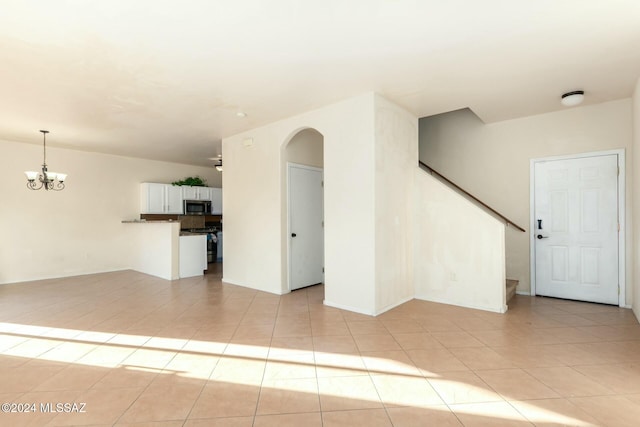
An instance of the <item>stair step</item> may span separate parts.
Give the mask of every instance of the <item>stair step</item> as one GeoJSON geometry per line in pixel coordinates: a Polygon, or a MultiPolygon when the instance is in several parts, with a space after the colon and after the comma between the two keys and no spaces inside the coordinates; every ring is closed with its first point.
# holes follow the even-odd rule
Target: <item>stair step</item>
{"type": "Polygon", "coordinates": [[[506,300],[508,303],[510,299],[514,296],[516,292],[516,288],[519,282],[518,280],[512,279],[507,279],[506,282],[506,300]]]}

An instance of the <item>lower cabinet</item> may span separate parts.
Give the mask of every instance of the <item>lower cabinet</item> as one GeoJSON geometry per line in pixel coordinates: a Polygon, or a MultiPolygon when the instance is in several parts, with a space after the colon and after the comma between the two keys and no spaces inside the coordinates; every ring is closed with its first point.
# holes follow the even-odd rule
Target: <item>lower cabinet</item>
{"type": "Polygon", "coordinates": [[[197,276],[201,276],[207,268],[207,249],[206,234],[196,235],[180,236],[179,245],[179,274],[180,278],[184,278],[197,276]]]}

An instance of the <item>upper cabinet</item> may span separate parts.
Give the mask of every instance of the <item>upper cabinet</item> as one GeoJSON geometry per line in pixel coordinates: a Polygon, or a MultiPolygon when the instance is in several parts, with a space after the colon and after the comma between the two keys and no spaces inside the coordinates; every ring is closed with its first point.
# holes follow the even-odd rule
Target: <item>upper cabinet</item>
{"type": "Polygon", "coordinates": [[[199,200],[204,200],[211,201],[212,199],[211,190],[213,190],[213,188],[205,187],[200,187],[199,192],[199,200]]]}
{"type": "Polygon", "coordinates": [[[183,200],[202,200],[211,201],[211,192],[212,188],[207,187],[187,186],[181,186],[183,200]]]}
{"type": "Polygon", "coordinates": [[[181,188],[169,184],[151,183],[142,183],[140,189],[140,213],[145,214],[183,214],[183,200],[181,188]]]}
{"type": "Polygon", "coordinates": [[[167,214],[183,214],[183,202],[182,193],[179,187],[171,185],[167,185],[167,194],[166,198],[167,202],[167,214]]]}
{"type": "Polygon", "coordinates": [[[168,214],[179,215],[184,214],[183,200],[203,200],[212,202],[212,215],[222,215],[222,188],[181,186],[174,186],[170,184],[152,183],[142,183],[140,189],[140,214],[168,214]]]}
{"type": "Polygon", "coordinates": [[[222,189],[220,188],[210,188],[211,192],[212,210],[212,214],[215,215],[222,215],[222,189]]]}

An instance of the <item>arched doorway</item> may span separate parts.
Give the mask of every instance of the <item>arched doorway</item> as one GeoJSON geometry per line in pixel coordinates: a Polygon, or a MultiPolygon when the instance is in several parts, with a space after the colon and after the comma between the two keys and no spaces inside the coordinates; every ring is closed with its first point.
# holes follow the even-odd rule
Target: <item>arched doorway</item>
{"type": "Polygon", "coordinates": [[[294,290],[324,282],[324,266],[323,169],[324,163],[323,148],[324,136],[314,129],[308,128],[296,133],[284,147],[283,153],[285,206],[283,210],[285,221],[284,227],[287,253],[285,258],[286,264],[283,272],[287,278],[285,291],[294,290]]]}

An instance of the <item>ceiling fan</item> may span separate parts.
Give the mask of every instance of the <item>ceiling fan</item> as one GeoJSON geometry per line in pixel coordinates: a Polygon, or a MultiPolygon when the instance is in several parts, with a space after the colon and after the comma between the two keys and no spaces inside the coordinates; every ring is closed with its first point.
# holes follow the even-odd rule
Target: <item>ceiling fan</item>
{"type": "Polygon", "coordinates": [[[218,163],[215,166],[216,170],[220,172],[224,171],[223,170],[222,155],[220,155],[222,154],[218,155],[217,159],[216,159],[218,163]]]}

